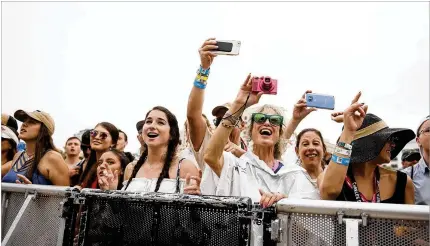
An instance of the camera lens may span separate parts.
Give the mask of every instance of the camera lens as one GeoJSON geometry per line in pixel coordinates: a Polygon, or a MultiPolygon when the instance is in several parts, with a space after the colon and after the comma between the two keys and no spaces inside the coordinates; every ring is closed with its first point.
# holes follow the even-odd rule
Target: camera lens
{"type": "Polygon", "coordinates": [[[265,82],[270,82],[271,80],[271,79],[266,77],[265,80],[265,82]]]}
{"type": "Polygon", "coordinates": [[[312,101],[313,99],[312,95],[311,97],[310,95],[308,98],[308,101],[312,101]]]}

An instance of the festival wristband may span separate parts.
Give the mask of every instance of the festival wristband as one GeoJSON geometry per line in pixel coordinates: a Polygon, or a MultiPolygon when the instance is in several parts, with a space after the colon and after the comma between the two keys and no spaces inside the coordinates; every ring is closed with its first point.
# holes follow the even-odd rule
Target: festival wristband
{"type": "Polygon", "coordinates": [[[203,81],[207,81],[208,79],[208,77],[200,74],[197,74],[196,78],[194,79],[196,80],[203,81]]]}
{"type": "Polygon", "coordinates": [[[334,152],[334,153],[344,155],[349,157],[350,155],[351,157],[351,152],[353,151],[349,150],[336,146],[334,152]]]}
{"type": "Polygon", "coordinates": [[[336,163],[346,166],[349,166],[350,160],[350,158],[346,158],[337,156],[336,155],[332,155],[332,156],[331,160],[336,163]]]}
{"type": "Polygon", "coordinates": [[[195,82],[194,80],[194,86],[200,89],[205,89],[206,88],[206,84],[202,83],[201,82],[196,80],[195,82]]]}
{"type": "Polygon", "coordinates": [[[352,150],[352,145],[342,142],[338,142],[337,145],[338,146],[344,148],[348,150],[352,150]]]}
{"type": "Polygon", "coordinates": [[[198,74],[208,77],[210,72],[210,68],[206,69],[202,68],[200,64],[199,70],[198,68],[197,72],[198,74]]]}

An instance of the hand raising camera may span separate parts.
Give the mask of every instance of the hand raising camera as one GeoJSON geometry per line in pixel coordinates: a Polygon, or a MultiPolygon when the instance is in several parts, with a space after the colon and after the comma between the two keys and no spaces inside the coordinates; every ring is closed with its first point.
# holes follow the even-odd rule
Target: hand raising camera
{"type": "Polygon", "coordinates": [[[201,65],[203,69],[209,69],[214,59],[217,55],[210,51],[213,50],[219,47],[215,45],[218,43],[216,42],[215,38],[208,38],[203,44],[199,50],[201,65]]]}

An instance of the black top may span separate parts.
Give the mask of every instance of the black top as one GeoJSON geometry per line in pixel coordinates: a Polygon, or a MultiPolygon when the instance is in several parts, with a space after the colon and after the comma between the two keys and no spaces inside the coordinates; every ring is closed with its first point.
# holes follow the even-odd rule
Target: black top
{"type": "MultiPolygon", "coordinates": [[[[384,200],[380,201],[382,203],[405,204],[405,189],[407,181],[407,174],[400,171],[397,171],[397,178],[395,190],[391,198],[384,200]]],[[[336,199],[338,201],[347,201],[356,202],[356,200],[355,195],[353,191],[346,183],[346,181],[345,180],[341,192],[336,199]]]]}

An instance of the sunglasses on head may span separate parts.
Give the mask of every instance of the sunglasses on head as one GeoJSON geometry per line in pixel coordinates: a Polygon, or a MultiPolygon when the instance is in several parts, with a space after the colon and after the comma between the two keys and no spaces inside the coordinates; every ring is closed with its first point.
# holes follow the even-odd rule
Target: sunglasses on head
{"type": "Polygon", "coordinates": [[[94,138],[98,136],[99,134],[99,137],[103,140],[107,138],[108,136],[108,134],[103,132],[100,132],[96,130],[91,130],[90,132],[90,136],[94,138]]]}
{"type": "Polygon", "coordinates": [[[275,126],[282,126],[283,122],[283,116],[279,115],[268,115],[261,113],[253,113],[252,116],[252,121],[259,124],[262,124],[269,120],[269,123],[275,126]]]}

